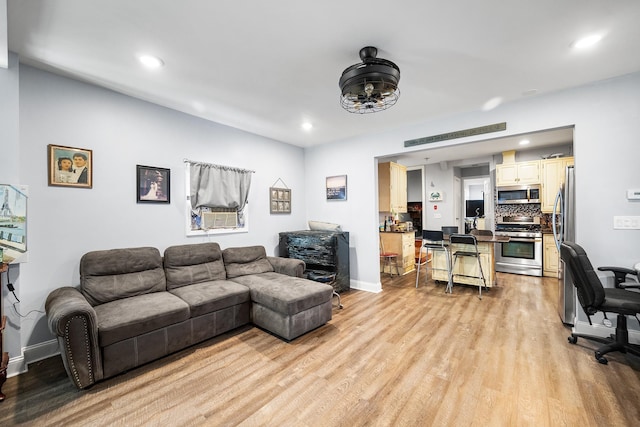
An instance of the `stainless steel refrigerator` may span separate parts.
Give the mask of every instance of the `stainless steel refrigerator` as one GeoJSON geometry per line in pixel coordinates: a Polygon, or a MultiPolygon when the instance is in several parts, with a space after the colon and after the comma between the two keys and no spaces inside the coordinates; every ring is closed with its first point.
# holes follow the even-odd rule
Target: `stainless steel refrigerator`
{"type": "Polygon", "coordinates": [[[555,201],[553,213],[553,227],[554,237],[559,256],[558,289],[558,312],[563,323],[573,325],[576,317],[576,290],[573,284],[573,280],[560,255],[560,246],[563,241],[575,242],[575,229],[574,225],[575,211],[575,183],[574,166],[567,166],[565,173],[565,182],[558,192],[555,201]]]}

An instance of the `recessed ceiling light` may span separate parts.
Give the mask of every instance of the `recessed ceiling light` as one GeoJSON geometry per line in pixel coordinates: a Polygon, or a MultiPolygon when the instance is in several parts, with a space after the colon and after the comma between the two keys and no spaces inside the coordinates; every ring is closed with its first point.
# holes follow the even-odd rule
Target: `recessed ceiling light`
{"type": "Polygon", "coordinates": [[[594,34],[582,38],[578,40],[573,43],[573,47],[577,49],[583,49],[591,47],[596,44],[602,40],[602,35],[598,34],[594,34]]]}
{"type": "Polygon", "coordinates": [[[303,130],[308,131],[310,131],[313,127],[312,123],[308,122],[303,122],[302,125],[303,130]]]}
{"type": "Polygon", "coordinates": [[[527,139],[522,139],[524,140],[519,141],[519,145],[527,145],[531,142],[527,139]]]}
{"type": "Polygon", "coordinates": [[[497,107],[503,102],[503,98],[501,97],[494,97],[485,102],[482,107],[482,111],[489,111],[497,107]]]}
{"type": "Polygon", "coordinates": [[[152,69],[155,69],[163,66],[164,64],[163,60],[157,57],[150,55],[140,55],[138,58],[141,63],[145,66],[152,69]]]}

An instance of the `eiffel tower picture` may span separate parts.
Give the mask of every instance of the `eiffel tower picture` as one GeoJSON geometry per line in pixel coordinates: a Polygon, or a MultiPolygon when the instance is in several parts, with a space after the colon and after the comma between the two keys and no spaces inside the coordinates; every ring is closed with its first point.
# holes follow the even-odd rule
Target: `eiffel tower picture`
{"type": "Polygon", "coordinates": [[[0,217],[10,218],[14,215],[13,214],[9,205],[8,197],[9,195],[8,191],[4,190],[4,200],[0,209],[0,217]]]}

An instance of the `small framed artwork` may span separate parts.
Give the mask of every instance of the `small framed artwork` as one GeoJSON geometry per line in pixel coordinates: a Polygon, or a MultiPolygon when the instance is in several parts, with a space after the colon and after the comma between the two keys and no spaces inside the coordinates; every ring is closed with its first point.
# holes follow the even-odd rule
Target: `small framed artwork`
{"type": "Polygon", "coordinates": [[[340,175],[338,176],[331,176],[326,178],[326,200],[347,200],[347,175],[340,175]]]}
{"type": "Polygon", "coordinates": [[[137,180],[136,184],[137,192],[136,199],[137,203],[170,203],[170,169],[148,166],[136,165],[136,176],[137,180]]]}
{"type": "Polygon", "coordinates": [[[291,213],[291,190],[287,188],[270,187],[270,213],[291,213]]]}
{"type": "Polygon", "coordinates": [[[429,201],[432,202],[436,202],[443,201],[443,195],[442,191],[437,190],[433,190],[429,192],[429,201]]]}
{"type": "Polygon", "coordinates": [[[48,144],[48,186],[60,186],[82,188],[92,188],[92,181],[93,161],[92,150],[88,149],[78,148],[48,144]]]}

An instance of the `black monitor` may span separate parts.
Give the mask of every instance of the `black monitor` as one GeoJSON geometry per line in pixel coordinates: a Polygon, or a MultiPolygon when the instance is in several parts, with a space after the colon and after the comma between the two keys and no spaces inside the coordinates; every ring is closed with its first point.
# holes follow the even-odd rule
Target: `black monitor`
{"type": "Polygon", "coordinates": [[[465,217],[473,217],[477,216],[481,217],[484,216],[484,200],[466,200],[466,210],[465,217]]]}

